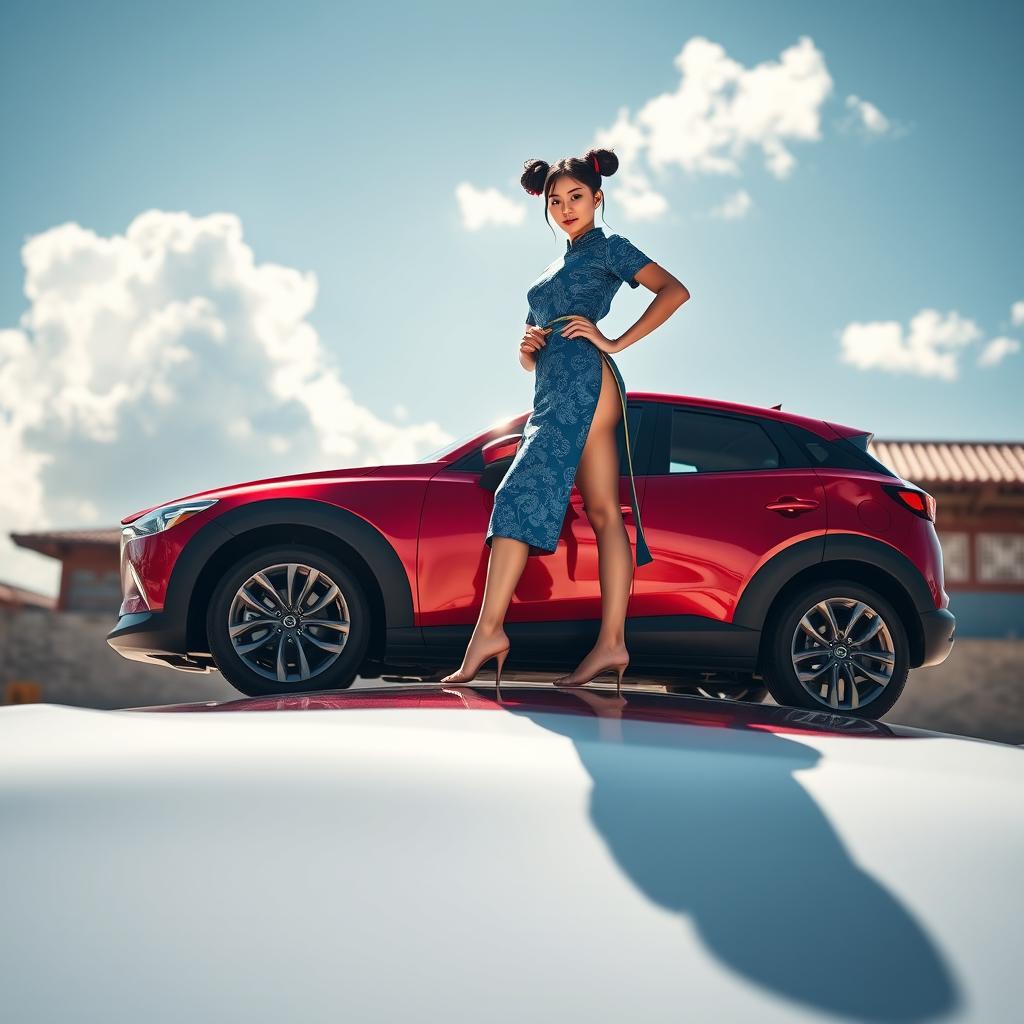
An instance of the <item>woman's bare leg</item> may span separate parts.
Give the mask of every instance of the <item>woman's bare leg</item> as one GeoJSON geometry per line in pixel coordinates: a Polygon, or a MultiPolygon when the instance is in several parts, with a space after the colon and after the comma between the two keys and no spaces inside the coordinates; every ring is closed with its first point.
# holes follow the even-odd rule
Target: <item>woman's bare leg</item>
{"type": "Polygon", "coordinates": [[[493,536],[481,609],[460,668],[440,681],[447,683],[469,682],[474,676],[476,668],[482,661],[508,645],[508,639],[503,629],[503,622],[515,588],[526,565],[529,549],[527,543],[511,538],[493,536]]]}
{"type": "Polygon", "coordinates": [[[622,417],[620,393],[608,363],[602,358],[602,386],[594,417],[578,467],[575,481],[597,540],[602,601],[602,620],[598,637],[592,649],[572,673],[557,680],[560,685],[572,685],[591,678],[600,667],[614,661],[625,661],[629,657],[624,638],[624,625],[633,576],[633,558],[629,539],[622,519],[619,490],[620,470],[615,430],[622,417]]]}

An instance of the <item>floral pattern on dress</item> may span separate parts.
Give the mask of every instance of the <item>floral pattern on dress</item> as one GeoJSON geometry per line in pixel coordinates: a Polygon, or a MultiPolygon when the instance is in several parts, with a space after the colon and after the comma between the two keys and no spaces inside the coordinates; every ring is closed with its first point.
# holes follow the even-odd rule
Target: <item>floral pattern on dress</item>
{"type": "MultiPolygon", "coordinates": [[[[612,298],[624,282],[636,289],[635,273],[653,261],[621,234],[605,235],[602,229],[595,227],[570,244],[567,240],[565,254],[550,264],[529,287],[527,323],[552,326],[545,345],[539,349],[535,371],[534,407],[524,427],[522,443],[496,492],[485,541],[490,546],[493,536],[511,537],[528,543],[530,555],[554,553],[563,527],[570,493],[600,395],[604,360],[608,360],[624,403],[626,387],[612,358],[584,338],[565,338],[560,331],[567,321],[550,322],[573,313],[597,322],[609,313],[612,298]]],[[[630,475],[637,535],[637,566],[653,560],[643,536],[633,481],[630,475]]],[[[627,429],[623,418],[618,429],[627,429]]]]}

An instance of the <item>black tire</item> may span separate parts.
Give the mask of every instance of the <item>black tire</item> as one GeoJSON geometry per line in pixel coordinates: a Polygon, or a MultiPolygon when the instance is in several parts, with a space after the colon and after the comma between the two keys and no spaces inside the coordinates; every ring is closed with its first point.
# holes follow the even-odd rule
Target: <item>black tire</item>
{"type": "Polygon", "coordinates": [[[853,580],[840,579],[806,586],[774,608],[766,625],[766,656],[762,671],[770,693],[779,705],[870,719],[878,719],[893,707],[906,685],[909,668],[909,643],[904,625],[893,605],[877,591],[853,580]],[[818,636],[817,642],[801,624],[804,614],[818,636]],[[835,702],[830,701],[833,666],[836,666],[835,702]],[[845,629],[856,611],[851,644],[845,629]],[[828,610],[839,630],[834,637],[828,610]],[[799,664],[806,681],[802,683],[795,665],[799,664]],[[817,695],[813,694],[815,677],[819,682],[817,695]]]}
{"type": "Polygon", "coordinates": [[[206,626],[211,655],[222,674],[239,692],[251,696],[304,693],[348,688],[356,678],[370,641],[370,607],[361,585],[351,571],[334,556],[305,545],[275,545],[245,556],[225,573],[212,593],[207,611],[206,626]],[[253,579],[259,572],[278,596],[276,604],[266,586],[253,579]],[[287,601],[288,573],[292,571],[292,604],[287,601]],[[285,671],[283,681],[278,668],[279,657],[285,671]],[[293,615],[302,596],[302,613],[293,615]],[[247,598],[240,592],[248,582],[247,598]],[[347,632],[340,624],[348,621],[347,632]],[[238,631],[233,641],[231,630],[238,631]]]}

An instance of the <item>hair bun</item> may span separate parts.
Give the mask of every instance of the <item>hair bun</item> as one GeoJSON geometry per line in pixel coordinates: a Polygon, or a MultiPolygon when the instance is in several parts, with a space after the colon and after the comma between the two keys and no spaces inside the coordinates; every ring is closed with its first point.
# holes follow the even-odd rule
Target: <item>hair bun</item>
{"type": "Polygon", "coordinates": [[[546,177],[550,167],[548,162],[538,159],[531,159],[524,162],[524,171],[520,179],[523,187],[529,194],[537,196],[542,194],[546,177]]]}
{"type": "Polygon", "coordinates": [[[593,167],[597,163],[595,168],[602,177],[607,177],[615,174],[619,166],[619,161],[613,150],[602,148],[595,148],[587,150],[582,159],[593,167]]]}

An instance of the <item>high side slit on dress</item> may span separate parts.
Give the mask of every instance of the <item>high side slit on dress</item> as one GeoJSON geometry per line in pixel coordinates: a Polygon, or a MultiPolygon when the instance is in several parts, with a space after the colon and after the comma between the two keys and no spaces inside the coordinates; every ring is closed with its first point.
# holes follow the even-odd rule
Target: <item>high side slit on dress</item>
{"type": "Polygon", "coordinates": [[[536,356],[534,406],[523,428],[523,439],[508,470],[497,489],[485,539],[489,547],[493,536],[509,537],[528,543],[530,555],[551,554],[556,550],[577,469],[600,397],[603,361],[609,364],[618,390],[623,412],[616,428],[625,447],[636,538],[636,566],[654,561],[644,537],[635,487],[627,417],[626,386],[614,359],[584,337],[566,337],[560,332],[572,316],[583,316],[595,323],[608,314],[613,297],[623,282],[636,289],[635,273],[652,260],[622,235],[607,235],[596,226],[572,242],[567,241],[565,254],[550,265],[528,289],[529,312],[526,323],[553,328],[536,356]]]}

